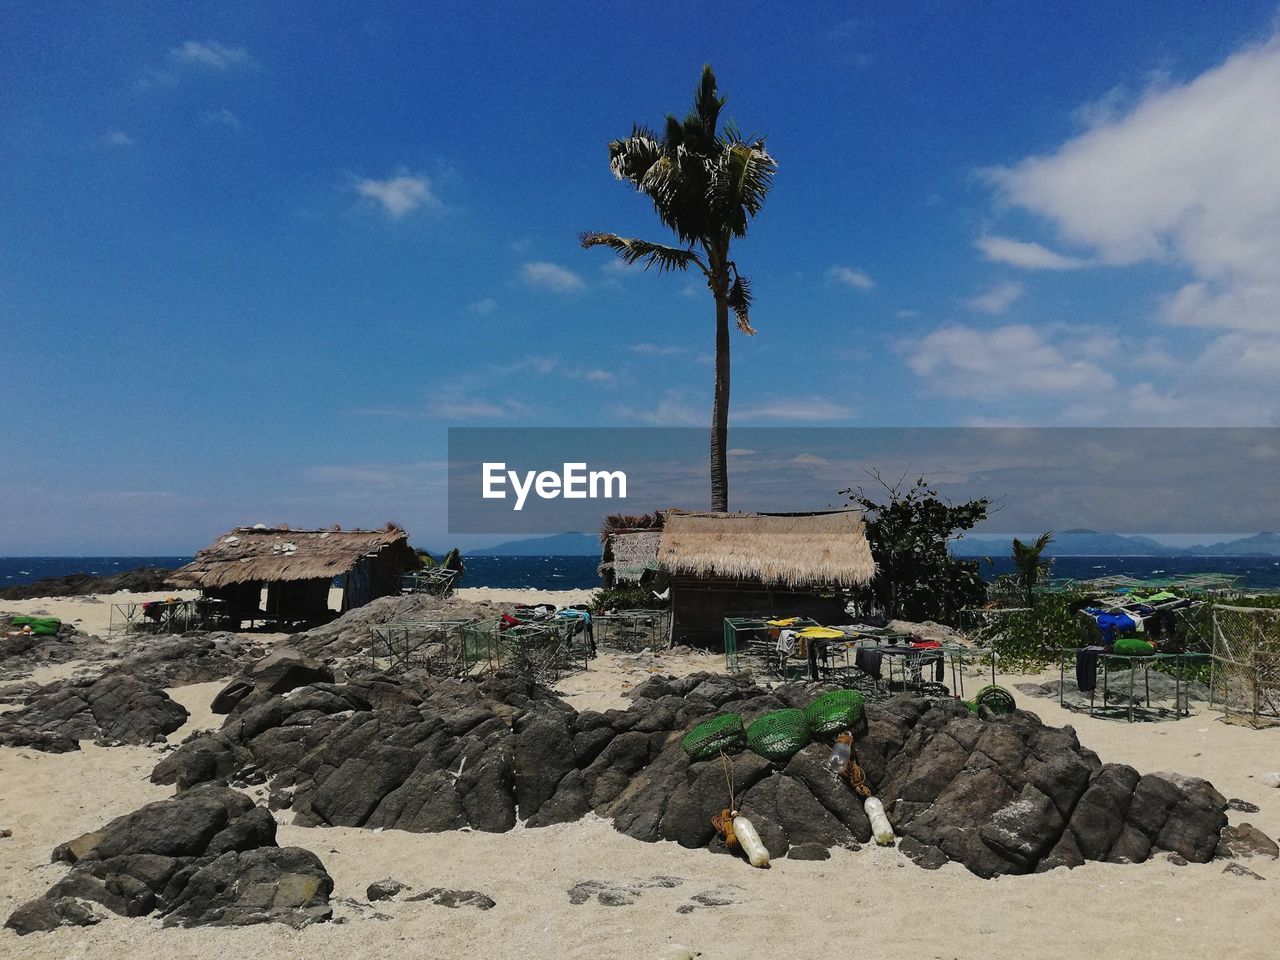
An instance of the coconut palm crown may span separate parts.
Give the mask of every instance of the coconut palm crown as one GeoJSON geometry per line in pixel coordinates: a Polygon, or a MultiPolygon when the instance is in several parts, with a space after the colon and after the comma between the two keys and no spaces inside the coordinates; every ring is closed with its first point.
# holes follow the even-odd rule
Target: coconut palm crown
{"type": "Polygon", "coordinates": [[[733,313],[738,328],[747,335],[755,332],[750,323],[751,288],[730,256],[731,240],[745,237],[750,223],[762,207],[777,167],[762,138],[744,137],[732,122],[719,123],[726,99],[719,96],[712,67],[705,66],[695,95],[693,108],[683,120],[669,114],[661,137],[645,126],[635,125],[630,136],[610,143],[609,152],[612,172],[650,199],[661,222],[675,234],[681,247],[601,232],[585,232],[580,237],[583,247],[604,246],[611,248],[628,264],[640,262],[661,272],[698,268],[704,275],[716,306],[715,384],[711,436],[711,507],[719,512],[729,509],[726,453],[730,383],[729,312],[733,313]]]}

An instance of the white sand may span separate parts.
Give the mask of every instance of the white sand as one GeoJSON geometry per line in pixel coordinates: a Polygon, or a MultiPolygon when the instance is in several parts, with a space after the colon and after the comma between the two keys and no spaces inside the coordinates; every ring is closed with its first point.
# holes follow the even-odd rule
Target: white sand
{"type": "Polygon", "coordinates": [[[0,600],[0,611],[24,615],[41,614],[55,617],[74,625],[85,633],[106,639],[109,629],[113,604],[138,603],[170,598],[193,599],[199,596],[199,591],[172,590],[134,593],[127,591],[87,596],[48,598],[36,598],[25,600],[0,600]]]}
{"type": "MultiPolygon", "coordinates": [[[[594,818],[573,824],[494,835],[468,832],[425,835],[345,829],[305,829],[282,824],[278,841],[316,851],[336,881],[335,897],[362,900],[368,882],[392,876],[421,891],[433,885],[481,890],[499,903],[489,912],[404,902],[382,903],[360,911],[339,902],[335,913],[347,923],[319,925],[297,932],[278,924],[235,930],[163,930],[155,920],[110,917],[98,926],[19,938],[0,931],[0,956],[48,959],[69,957],[224,958],[250,956],[340,960],[365,957],[628,958],[668,957],[674,944],[690,945],[708,958],[872,957],[1009,957],[1050,960],[1071,956],[1116,958],[1225,957],[1240,960],[1275,957],[1280,929],[1276,908],[1280,869],[1273,860],[1247,862],[1266,882],[1222,874],[1222,862],[1176,867],[1161,858],[1141,865],[1090,864],[1076,870],[983,882],[955,864],[934,872],[919,869],[895,850],[836,851],[826,863],[778,861],[765,872],[730,857],[631,840],[594,818]],[[659,874],[684,878],[680,887],[643,889],[632,906],[569,905],[566,890],[583,879],[641,883],[659,874]],[[737,904],[680,915],[675,908],[708,889],[729,894],[737,904]]],[[[53,846],[172,791],[147,782],[159,749],[139,747],[104,749],[85,744],[82,752],[60,756],[0,747],[0,824],[15,834],[0,841],[0,917],[46,889],[65,869],[47,862],[53,846]]],[[[1207,777],[1225,794],[1259,803],[1259,814],[1231,814],[1232,822],[1250,821],[1273,837],[1280,834],[1280,790],[1261,785],[1257,775],[1280,767],[1280,733],[1229,726],[1207,711],[1180,721],[1131,725],[1062,711],[1054,701],[1019,696],[1019,703],[1054,724],[1070,723],[1104,761],[1127,761],[1143,771],[1172,770],[1207,777]]],[[[606,654],[586,673],[571,676],[560,686],[578,709],[626,705],[618,690],[649,675],[650,665],[621,654],[606,654]]],[[[221,684],[217,681],[170,691],[194,713],[191,722],[170,740],[219,723],[206,706],[221,684]]],[[[716,668],[718,657],[657,654],[655,665],[677,672],[716,668]]]]}

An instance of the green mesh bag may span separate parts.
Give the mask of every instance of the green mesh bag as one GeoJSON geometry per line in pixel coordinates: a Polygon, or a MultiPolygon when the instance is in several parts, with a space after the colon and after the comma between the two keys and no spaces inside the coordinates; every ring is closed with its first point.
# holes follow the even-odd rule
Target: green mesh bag
{"type": "Polygon", "coordinates": [[[974,712],[980,714],[981,709],[985,708],[991,715],[1003,715],[1013,712],[1016,708],[1014,697],[1007,689],[997,685],[989,685],[979,690],[973,701],[974,712]]]}
{"type": "Polygon", "coordinates": [[[1111,654],[1117,656],[1149,656],[1154,652],[1152,646],[1146,641],[1135,638],[1123,638],[1116,640],[1111,654]]]}
{"type": "Polygon", "coordinates": [[[858,726],[862,719],[864,706],[864,697],[860,692],[852,690],[835,690],[820,695],[803,711],[810,731],[814,734],[825,735],[853,729],[858,726]]]}
{"type": "Polygon", "coordinates": [[[695,762],[712,758],[722,751],[731,752],[742,749],[746,743],[746,735],[741,717],[737,714],[722,714],[695,727],[682,739],[682,746],[688,756],[695,762]]]}
{"type": "Polygon", "coordinates": [[[752,750],[768,759],[777,761],[786,760],[805,746],[812,736],[804,712],[797,709],[784,709],[765,714],[750,724],[747,730],[747,741],[752,750]]]}

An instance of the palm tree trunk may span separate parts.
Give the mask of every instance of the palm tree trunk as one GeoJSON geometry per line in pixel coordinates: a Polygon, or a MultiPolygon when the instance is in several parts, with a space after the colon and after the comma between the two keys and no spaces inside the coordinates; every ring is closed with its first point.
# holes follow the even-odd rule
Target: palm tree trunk
{"type": "Polygon", "coordinates": [[[723,276],[717,276],[714,288],[716,312],[715,380],[710,450],[711,510],[719,512],[728,512],[727,442],[730,389],[730,345],[728,291],[728,273],[726,269],[723,276]]]}

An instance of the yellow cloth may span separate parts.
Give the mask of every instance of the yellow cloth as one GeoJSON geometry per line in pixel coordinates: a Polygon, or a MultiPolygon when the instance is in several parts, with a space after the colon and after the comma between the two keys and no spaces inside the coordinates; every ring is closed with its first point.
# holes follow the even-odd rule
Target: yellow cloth
{"type": "Polygon", "coordinates": [[[805,628],[797,632],[797,636],[814,639],[832,639],[843,638],[844,634],[842,631],[820,626],[814,626],[805,628]]]}
{"type": "Polygon", "coordinates": [[[791,617],[789,618],[767,621],[767,625],[773,627],[788,627],[796,623],[801,618],[797,617],[791,617]]]}

